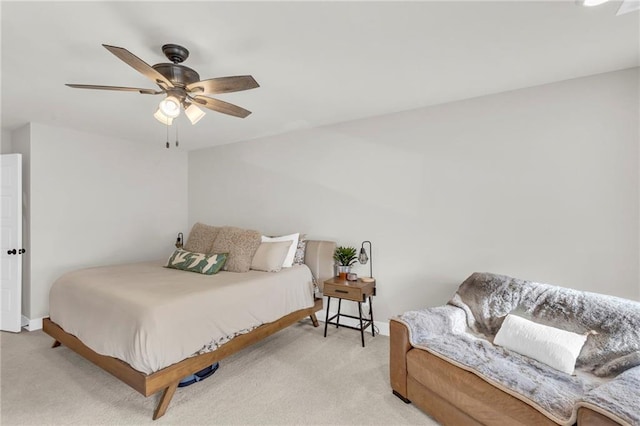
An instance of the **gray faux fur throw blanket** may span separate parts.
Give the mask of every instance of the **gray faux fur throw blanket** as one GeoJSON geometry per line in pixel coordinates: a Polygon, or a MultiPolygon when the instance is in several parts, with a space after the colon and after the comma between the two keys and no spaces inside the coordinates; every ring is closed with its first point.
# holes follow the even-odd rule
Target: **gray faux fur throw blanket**
{"type": "Polygon", "coordinates": [[[454,296],[446,306],[408,312],[396,318],[408,326],[412,345],[424,349],[474,373],[503,390],[531,405],[559,424],[570,425],[575,422],[578,406],[585,406],[600,412],[622,424],[640,425],[640,303],[619,298],[526,281],[500,275],[485,273],[475,273],[462,283],[454,296]],[[589,335],[576,363],[576,375],[566,374],[535,360],[492,344],[493,340],[506,315],[510,313],[525,317],[535,322],[581,334],[592,331],[598,333],[589,335]]]}

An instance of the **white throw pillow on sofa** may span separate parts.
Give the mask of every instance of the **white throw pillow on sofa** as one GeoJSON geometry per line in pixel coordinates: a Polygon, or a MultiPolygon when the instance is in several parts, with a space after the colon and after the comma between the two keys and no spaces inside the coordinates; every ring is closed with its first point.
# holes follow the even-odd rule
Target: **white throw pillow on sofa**
{"type": "Polygon", "coordinates": [[[501,346],[537,360],[567,374],[573,374],[576,360],[587,338],[587,334],[583,335],[536,323],[514,315],[508,314],[494,340],[494,344],[501,346]]]}
{"type": "Polygon", "coordinates": [[[270,242],[293,241],[286,256],[283,263],[282,267],[292,267],[293,265],[295,255],[298,244],[299,236],[299,232],[294,234],[286,235],[285,236],[273,237],[262,236],[262,242],[270,242]]]}

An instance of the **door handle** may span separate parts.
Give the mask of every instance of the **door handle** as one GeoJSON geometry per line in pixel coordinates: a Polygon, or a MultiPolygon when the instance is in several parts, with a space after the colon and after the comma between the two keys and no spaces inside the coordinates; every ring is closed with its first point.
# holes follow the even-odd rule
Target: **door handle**
{"type": "Polygon", "coordinates": [[[9,255],[15,255],[17,253],[16,249],[11,249],[13,250],[8,250],[7,253],[9,255]]]}

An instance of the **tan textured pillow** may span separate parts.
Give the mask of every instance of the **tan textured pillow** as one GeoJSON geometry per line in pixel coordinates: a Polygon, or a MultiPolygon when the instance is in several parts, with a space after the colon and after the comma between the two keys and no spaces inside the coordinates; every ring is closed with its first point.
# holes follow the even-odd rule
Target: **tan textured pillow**
{"type": "Polygon", "coordinates": [[[284,261],[289,251],[292,241],[283,241],[281,242],[262,242],[258,248],[251,262],[251,269],[268,272],[278,272],[282,269],[284,261]]]}
{"type": "Polygon", "coordinates": [[[232,272],[246,272],[250,270],[252,260],[261,242],[261,233],[257,231],[225,226],[220,231],[213,243],[212,252],[219,253],[229,253],[228,259],[223,269],[232,272]]]}
{"type": "Polygon", "coordinates": [[[204,254],[212,253],[212,249],[213,243],[222,228],[220,227],[206,225],[198,222],[199,223],[194,224],[190,232],[187,242],[184,246],[185,250],[198,253],[206,253],[204,254]]]}

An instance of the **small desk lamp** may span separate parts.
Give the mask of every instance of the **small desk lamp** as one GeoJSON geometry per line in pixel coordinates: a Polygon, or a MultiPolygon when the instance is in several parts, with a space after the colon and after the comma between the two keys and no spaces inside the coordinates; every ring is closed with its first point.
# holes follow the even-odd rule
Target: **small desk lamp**
{"type": "Polygon", "coordinates": [[[360,252],[358,258],[359,263],[363,264],[363,265],[370,261],[370,275],[371,279],[373,277],[372,272],[372,245],[370,241],[363,241],[362,243],[360,252]],[[364,247],[365,243],[369,243],[369,247],[370,255],[368,256],[366,251],[364,247]]]}

